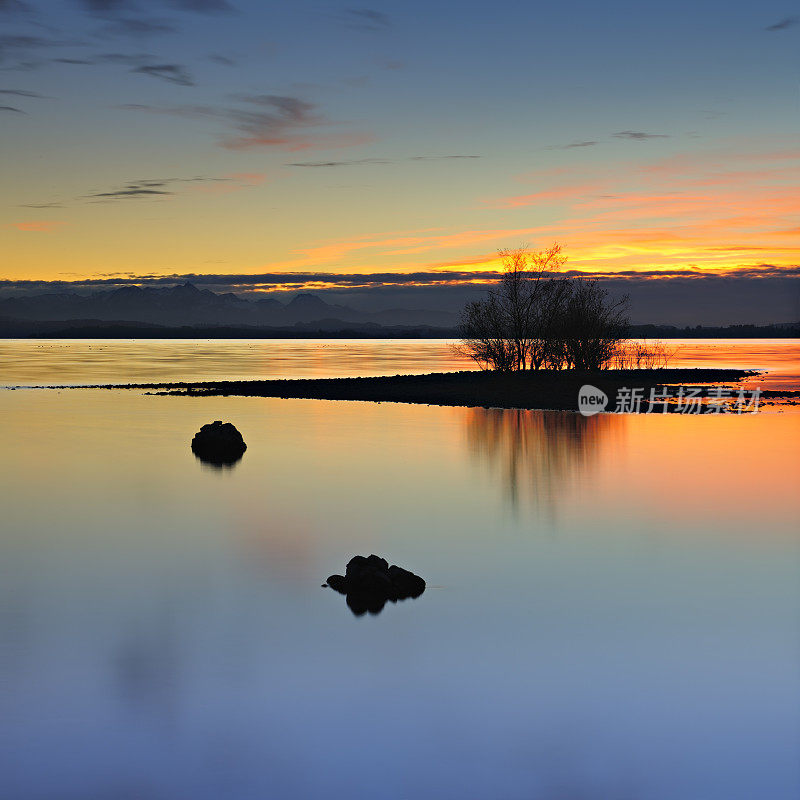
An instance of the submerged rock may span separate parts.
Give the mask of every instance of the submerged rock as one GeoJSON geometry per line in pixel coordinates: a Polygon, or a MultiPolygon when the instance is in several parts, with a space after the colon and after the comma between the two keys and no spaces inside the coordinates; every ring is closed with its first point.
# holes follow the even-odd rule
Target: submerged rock
{"type": "Polygon", "coordinates": [[[377,615],[382,609],[386,602],[419,597],[425,590],[426,584],[423,578],[409,571],[394,565],[390,566],[386,560],[373,554],[368,557],[356,556],[348,562],[345,575],[332,575],[327,578],[327,585],[339,593],[346,595],[347,603],[355,615],[361,615],[367,611],[377,615]]]}
{"type": "Polygon", "coordinates": [[[192,451],[203,461],[218,465],[234,463],[241,458],[247,447],[240,432],[229,422],[215,421],[201,427],[200,431],[195,434],[191,444],[192,451]]]}

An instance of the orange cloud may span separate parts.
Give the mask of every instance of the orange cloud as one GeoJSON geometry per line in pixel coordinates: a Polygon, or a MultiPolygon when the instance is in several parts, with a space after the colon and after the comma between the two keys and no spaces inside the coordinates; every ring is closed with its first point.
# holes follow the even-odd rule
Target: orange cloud
{"type": "Polygon", "coordinates": [[[266,179],[266,175],[263,173],[251,172],[240,172],[222,176],[231,180],[236,181],[244,185],[253,186],[262,185],[266,179]]]}
{"type": "Polygon", "coordinates": [[[366,145],[374,143],[378,139],[373,134],[363,133],[346,133],[344,134],[324,134],[304,136],[296,135],[257,135],[228,138],[221,142],[222,146],[228,149],[237,150],[249,149],[261,147],[276,147],[291,152],[298,152],[306,150],[319,149],[324,150],[366,145]]]}
{"type": "Polygon", "coordinates": [[[11,226],[16,228],[21,231],[28,232],[51,232],[66,224],[64,221],[54,221],[40,220],[38,221],[28,221],[16,223],[12,223],[11,226]]]}
{"type": "Polygon", "coordinates": [[[567,183],[563,185],[552,187],[528,194],[513,196],[494,201],[484,201],[486,205],[496,208],[516,208],[528,206],[540,205],[562,200],[568,200],[601,191],[604,186],[601,182],[594,183],[567,183]]]}
{"type": "Polygon", "coordinates": [[[665,269],[681,265],[699,265],[705,269],[724,270],[746,263],[754,251],[773,264],[797,263],[800,241],[796,224],[800,209],[800,149],[679,154],[646,163],[604,163],[601,168],[583,166],[536,173],[528,177],[543,185],[534,192],[497,199],[492,204],[495,208],[508,209],[537,208],[537,215],[548,214],[555,221],[531,231],[531,236],[550,236],[566,244],[573,264],[614,271],[624,268],[665,269]]]}

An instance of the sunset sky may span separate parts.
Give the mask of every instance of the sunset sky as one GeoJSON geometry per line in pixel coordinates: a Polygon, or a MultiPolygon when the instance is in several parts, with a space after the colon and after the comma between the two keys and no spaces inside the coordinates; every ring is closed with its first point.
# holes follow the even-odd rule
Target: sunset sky
{"type": "Polygon", "coordinates": [[[3,159],[0,278],[13,282],[184,275],[260,275],[279,273],[399,273],[495,269],[497,248],[562,242],[574,269],[596,273],[693,271],[796,276],[800,239],[800,8],[793,0],[523,3],[373,2],[369,7],[229,0],[0,0],[0,117],[3,159]]]}

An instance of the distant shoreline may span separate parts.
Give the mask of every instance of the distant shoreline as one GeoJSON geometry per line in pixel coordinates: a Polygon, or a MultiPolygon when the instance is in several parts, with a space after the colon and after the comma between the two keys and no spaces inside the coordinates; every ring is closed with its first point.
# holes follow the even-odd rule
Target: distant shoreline
{"type": "MultiPolygon", "coordinates": [[[[650,370],[607,370],[595,372],[547,371],[504,374],[472,371],[371,377],[123,384],[52,388],[94,388],[144,390],[163,395],[200,397],[215,396],[268,397],[291,399],[353,400],[375,402],[393,402],[445,406],[564,410],[577,410],[578,390],[587,383],[603,391],[610,399],[608,410],[612,410],[617,391],[624,387],[642,390],[643,400],[641,410],[647,411],[650,390],[666,385],[724,385],[737,392],[739,381],[760,373],[752,370],[732,369],[654,369],[650,370]]],[[[800,391],[762,391],[762,397],[798,397],[800,391]]]]}
{"type": "MultiPolygon", "coordinates": [[[[457,339],[461,336],[457,329],[427,326],[347,326],[341,323],[335,328],[328,326],[314,327],[316,323],[306,323],[288,328],[232,325],[208,326],[197,325],[175,326],[152,325],[133,322],[104,322],[96,320],[82,320],[55,322],[0,321],[0,339],[264,339],[457,339]]],[[[672,325],[631,325],[627,337],[634,339],[800,339],[800,325],[745,325],[694,327],[679,328],[672,325]]]]}

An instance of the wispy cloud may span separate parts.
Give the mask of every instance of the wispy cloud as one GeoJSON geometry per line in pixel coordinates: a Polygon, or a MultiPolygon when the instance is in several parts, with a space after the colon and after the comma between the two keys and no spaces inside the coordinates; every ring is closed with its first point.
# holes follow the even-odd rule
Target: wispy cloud
{"type": "Polygon", "coordinates": [[[4,105],[0,105],[0,111],[5,112],[12,112],[20,114],[24,114],[27,113],[18,108],[10,106],[4,105]]]}
{"type": "Polygon", "coordinates": [[[52,63],[55,63],[69,65],[90,65],[96,63],[93,60],[85,58],[78,58],[63,57],[51,59],[52,63]]]}
{"type": "Polygon", "coordinates": [[[390,17],[385,13],[369,8],[351,8],[345,10],[342,17],[345,25],[355,30],[373,32],[385,31],[392,27],[392,23],[390,17]]]}
{"type": "MultiPolygon", "coordinates": [[[[226,0],[166,0],[166,2],[161,3],[176,9],[203,14],[211,14],[230,13],[236,10],[234,6],[226,0]]],[[[95,15],[104,16],[137,11],[139,7],[137,0],[80,0],[86,10],[95,15]]]]}
{"type": "Polygon", "coordinates": [[[229,56],[217,53],[213,53],[208,55],[208,60],[214,63],[216,63],[224,66],[228,66],[232,67],[237,65],[237,60],[229,56]]]}
{"type": "Polygon", "coordinates": [[[99,32],[101,36],[125,36],[135,38],[143,38],[155,35],[177,33],[178,27],[169,21],[143,18],[126,17],[112,20],[102,27],[99,32]]]}
{"type": "Polygon", "coordinates": [[[309,168],[315,168],[319,167],[323,168],[364,165],[384,165],[406,163],[410,161],[430,161],[468,159],[478,159],[482,157],[478,155],[469,155],[454,154],[450,155],[439,155],[427,156],[423,155],[400,158],[367,158],[347,160],[329,161],[316,161],[294,162],[287,164],[287,166],[309,168]]]}
{"type": "Polygon", "coordinates": [[[0,95],[7,95],[25,98],[46,99],[46,96],[33,91],[16,89],[0,89],[0,95]]]}
{"type": "Polygon", "coordinates": [[[567,150],[571,149],[592,147],[601,143],[597,140],[585,140],[559,145],[554,145],[544,148],[548,150],[567,150]]]}
{"type": "MultiPolygon", "coordinates": [[[[638,131],[626,130],[610,134],[614,138],[632,141],[645,141],[655,139],[671,138],[671,136],[666,134],[655,134],[638,131]]],[[[543,148],[546,150],[568,150],[594,147],[601,144],[603,140],[595,139],[590,140],[586,139],[558,145],[553,145],[543,148]]]]}
{"type": "Polygon", "coordinates": [[[132,68],[131,72],[147,75],[156,78],[172,83],[184,86],[194,86],[195,82],[186,68],[179,64],[149,64],[132,68]]]}
{"type": "Polygon", "coordinates": [[[776,32],[784,30],[800,24],[800,16],[792,15],[794,16],[789,16],[765,28],[766,31],[771,32],[776,32]]]}
{"type": "Polygon", "coordinates": [[[8,34],[0,36],[0,60],[4,60],[10,56],[17,57],[28,54],[29,52],[53,47],[58,47],[72,43],[63,40],[27,34],[8,34]]]}
{"type": "Polygon", "coordinates": [[[82,4],[90,13],[101,14],[106,14],[127,9],[134,6],[134,3],[129,0],[82,0],[82,4]]]}
{"type": "Polygon", "coordinates": [[[73,47],[85,44],[82,40],[76,39],[58,38],[25,33],[19,34],[10,34],[0,35],[0,61],[3,65],[2,71],[27,71],[39,68],[48,62],[48,51],[56,50],[66,47],[73,47]]]}
{"type": "Polygon", "coordinates": [[[83,195],[80,199],[91,202],[111,202],[121,200],[150,199],[157,200],[177,195],[205,184],[222,187],[219,192],[229,192],[260,185],[266,177],[261,173],[236,173],[222,176],[197,176],[185,178],[169,177],[137,180],[121,185],[83,195]]]}
{"type": "Polygon", "coordinates": [[[666,134],[655,134],[638,131],[625,130],[627,131],[622,131],[612,134],[616,138],[637,141],[645,141],[653,139],[657,139],[670,138],[670,136],[666,134]]]}
{"type": "Polygon", "coordinates": [[[0,13],[11,14],[25,12],[30,12],[31,8],[27,3],[20,0],[0,0],[0,13]]]}
{"type": "Polygon", "coordinates": [[[319,111],[316,105],[294,96],[264,94],[260,95],[233,95],[239,105],[233,106],[218,106],[194,105],[161,107],[142,104],[127,104],[121,107],[134,111],[201,119],[208,118],[220,120],[235,131],[221,137],[219,144],[227,149],[248,149],[262,147],[273,147],[294,151],[316,148],[347,147],[371,142],[374,138],[367,134],[352,132],[320,133],[319,128],[335,124],[319,111]]]}
{"type": "Polygon", "coordinates": [[[172,0],[172,5],[178,8],[198,13],[211,14],[222,14],[235,12],[236,8],[226,0],[172,0]]]}
{"type": "Polygon", "coordinates": [[[12,226],[22,232],[35,232],[44,233],[51,232],[67,224],[63,221],[41,220],[35,220],[33,221],[27,221],[16,223],[12,223],[12,226]]]}
{"type": "Polygon", "coordinates": [[[62,57],[51,59],[55,63],[80,66],[85,66],[103,64],[112,64],[133,67],[143,66],[154,60],[155,56],[145,53],[136,53],[108,52],[106,53],[98,53],[79,58],[69,57],[62,57]]]}
{"type": "Polygon", "coordinates": [[[327,120],[317,110],[315,105],[296,97],[275,95],[251,95],[238,98],[252,108],[244,109],[232,109],[226,112],[243,136],[227,139],[227,146],[234,149],[251,147],[261,145],[285,145],[295,131],[326,124],[327,120]]]}
{"type": "Polygon", "coordinates": [[[570,202],[602,191],[606,184],[600,180],[594,179],[588,180],[582,177],[578,177],[554,184],[529,193],[507,197],[497,201],[487,201],[486,205],[490,207],[510,209],[547,204],[551,204],[565,201],[570,202]]]}
{"type": "Polygon", "coordinates": [[[112,191],[95,193],[87,196],[89,198],[125,198],[144,197],[173,194],[172,192],[164,190],[131,185],[112,191]]]}

